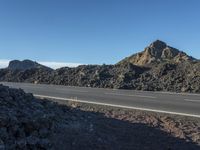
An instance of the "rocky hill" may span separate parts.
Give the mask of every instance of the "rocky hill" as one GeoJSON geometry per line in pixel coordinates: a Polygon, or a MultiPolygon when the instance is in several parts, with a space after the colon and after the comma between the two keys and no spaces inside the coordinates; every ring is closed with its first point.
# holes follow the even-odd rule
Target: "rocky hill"
{"type": "Polygon", "coordinates": [[[128,57],[118,63],[126,63],[128,62],[133,64],[136,65],[142,66],[154,63],[172,62],[177,63],[188,61],[195,61],[196,59],[187,55],[187,54],[175,48],[169,46],[165,43],[159,40],[156,41],[152,43],[141,52],[128,57]]]}
{"type": "Polygon", "coordinates": [[[47,69],[49,70],[50,68],[45,66],[33,61],[29,60],[25,60],[21,61],[17,60],[12,60],[14,61],[10,61],[8,68],[10,70],[18,70],[23,71],[29,69],[37,69],[35,68],[47,69]]]}
{"type": "Polygon", "coordinates": [[[94,87],[107,88],[130,89],[138,90],[157,91],[185,92],[200,93],[200,61],[194,58],[187,55],[187,54],[169,46],[161,41],[155,41],[142,52],[134,55],[125,59],[114,65],[84,65],[73,68],[66,67],[55,70],[51,70],[40,68],[35,68],[24,70],[0,69],[0,81],[21,82],[41,83],[52,84],[64,85],[79,86],[94,87]]]}

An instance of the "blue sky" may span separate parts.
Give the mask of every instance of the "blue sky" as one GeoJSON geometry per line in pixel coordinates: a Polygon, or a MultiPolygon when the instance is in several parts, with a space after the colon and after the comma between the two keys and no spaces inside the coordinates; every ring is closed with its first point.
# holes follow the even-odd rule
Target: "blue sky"
{"type": "Polygon", "coordinates": [[[197,58],[200,58],[200,1],[198,0],[136,0],[0,0],[0,59],[8,60],[15,59],[29,59],[46,62],[65,62],[89,64],[103,64],[101,63],[112,64],[118,62],[120,59],[142,50],[153,41],[157,39],[163,40],[172,46],[180,49],[197,58]]]}

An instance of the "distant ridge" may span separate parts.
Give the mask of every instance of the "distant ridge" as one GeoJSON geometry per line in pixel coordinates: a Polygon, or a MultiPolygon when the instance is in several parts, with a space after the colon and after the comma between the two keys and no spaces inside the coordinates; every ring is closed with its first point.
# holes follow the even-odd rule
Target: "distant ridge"
{"type": "Polygon", "coordinates": [[[23,71],[29,69],[37,68],[46,69],[52,69],[50,68],[45,66],[33,61],[27,59],[27,60],[20,61],[18,60],[14,60],[9,62],[9,64],[8,69],[13,70],[19,70],[23,71]]]}

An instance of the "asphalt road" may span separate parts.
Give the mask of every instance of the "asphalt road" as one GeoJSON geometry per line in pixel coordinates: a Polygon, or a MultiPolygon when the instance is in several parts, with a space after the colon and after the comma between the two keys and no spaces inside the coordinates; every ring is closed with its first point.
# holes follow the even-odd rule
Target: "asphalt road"
{"type": "Polygon", "coordinates": [[[34,84],[26,83],[18,83],[4,82],[0,82],[0,83],[13,88],[20,88],[24,90],[29,93],[33,93],[36,96],[46,98],[51,98],[61,100],[68,100],[77,101],[96,104],[114,106],[119,107],[136,109],[150,111],[180,115],[195,117],[200,117],[200,94],[182,94],[162,92],[147,92],[143,91],[123,90],[103,89],[97,88],[74,87],[55,85],[34,84]]]}

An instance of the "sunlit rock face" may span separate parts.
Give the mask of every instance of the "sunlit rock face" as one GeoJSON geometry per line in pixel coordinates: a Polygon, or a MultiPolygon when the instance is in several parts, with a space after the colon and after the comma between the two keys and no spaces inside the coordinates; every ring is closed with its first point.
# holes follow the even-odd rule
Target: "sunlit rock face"
{"type": "Polygon", "coordinates": [[[146,65],[153,63],[168,62],[175,62],[177,63],[185,61],[191,61],[195,60],[195,59],[189,56],[185,53],[175,48],[168,46],[166,43],[159,40],[156,40],[156,41],[152,43],[141,52],[133,55],[124,59],[118,63],[128,63],[126,62],[132,63],[132,64],[141,66],[146,65]]]}

